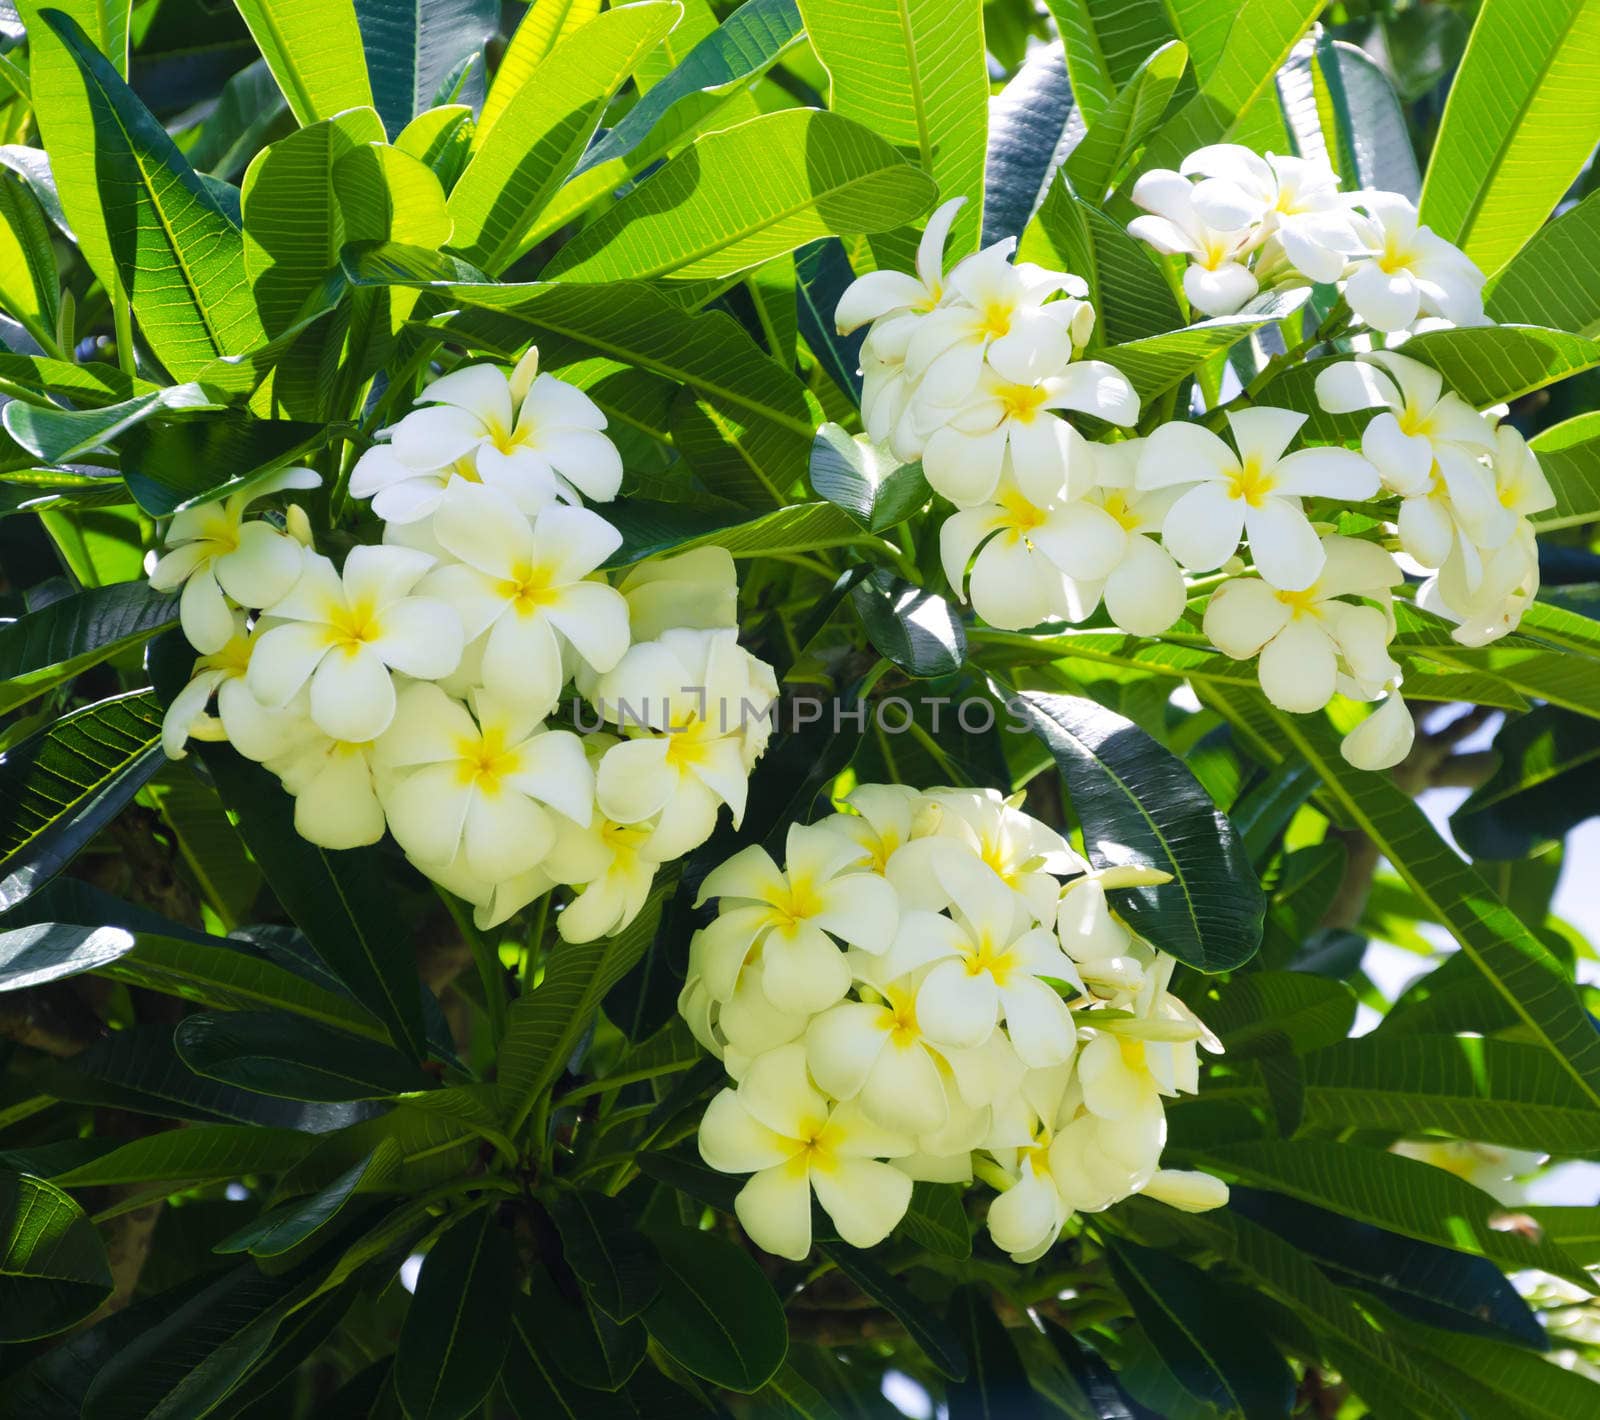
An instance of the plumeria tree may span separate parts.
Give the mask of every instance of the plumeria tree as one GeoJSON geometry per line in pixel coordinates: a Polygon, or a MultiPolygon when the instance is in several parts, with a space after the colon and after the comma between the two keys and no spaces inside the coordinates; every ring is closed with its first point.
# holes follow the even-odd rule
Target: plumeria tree
{"type": "Polygon", "coordinates": [[[1600,279],[1591,159],[1600,134],[1600,0],[1323,4],[1318,0],[743,0],[451,0],[0,0],[0,1212],[0,1410],[28,1418],[805,1416],[1568,1417],[1596,1411],[1595,1196],[1600,1080],[1582,847],[1597,793],[1600,279]]]}

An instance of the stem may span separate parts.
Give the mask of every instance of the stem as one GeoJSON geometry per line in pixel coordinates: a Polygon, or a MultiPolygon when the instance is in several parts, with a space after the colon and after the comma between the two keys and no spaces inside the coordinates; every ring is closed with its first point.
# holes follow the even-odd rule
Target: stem
{"type": "Polygon", "coordinates": [[[542,946],[548,922],[551,894],[547,892],[538,902],[519,974],[519,998],[526,997],[532,990],[535,964],[542,946]]]}
{"type": "Polygon", "coordinates": [[[126,294],[119,289],[108,293],[112,307],[119,368],[130,377],[137,377],[134,349],[131,307],[126,294]]]}
{"type": "Polygon", "coordinates": [[[464,938],[471,948],[482,984],[492,1043],[496,1051],[505,1033],[507,1015],[507,1002],[504,975],[496,949],[476,927],[472,920],[466,904],[452,894],[440,890],[439,894],[464,938]]]}

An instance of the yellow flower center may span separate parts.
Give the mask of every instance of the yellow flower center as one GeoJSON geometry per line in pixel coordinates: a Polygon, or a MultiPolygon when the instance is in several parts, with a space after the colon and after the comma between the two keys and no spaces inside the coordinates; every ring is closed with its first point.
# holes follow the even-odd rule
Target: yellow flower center
{"type": "Polygon", "coordinates": [[[913,994],[891,989],[886,994],[887,1009],[890,1015],[889,1038],[894,1045],[904,1048],[921,1042],[921,1034],[915,1010],[915,999],[913,994]]]}
{"type": "Polygon", "coordinates": [[[1006,418],[1019,420],[1025,423],[1031,423],[1043,405],[1048,393],[1042,386],[1009,384],[1001,387],[998,393],[1001,400],[1006,418]]]}
{"type": "Polygon", "coordinates": [[[692,715],[683,723],[672,727],[667,735],[666,762],[681,771],[706,762],[711,745],[721,737],[714,722],[692,715]]]}
{"type": "Polygon", "coordinates": [[[1016,964],[1010,947],[996,943],[987,931],[983,931],[966,961],[967,974],[974,977],[987,973],[994,979],[996,985],[1003,986],[1016,964]]]}
{"type": "Polygon", "coordinates": [[[1410,268],[1416,260],[1416,254],[1410,244],[1402,241],[1393,233],[1385,233],[1383,248],[1375,258],[1377,266],[1388,275],[1410,268]]]}
{"type": "Polygon", "coordinates": [[[352,656],[365,645],[378,640],[383,634],[381,622],[374,607],[369,603],[364,601],[351,605],[333,605],[328,608],[326,619],[328,628],[327,639],[332,647],[352,656]]]}
{"type": "Polygon", "coordinates": [[[526,562],[513,567],[511,578],[501,584],[501,592],[519,615],[527,615],[555,604],[559,599],[559,592],[555,585],[555,570],[547,565],[526,562]]]}
{"type": "Polygon", "coordinates": [[[600,826],[600,837],[611,851],[616,865],[626,870],[634,863],[641,845],[650,835],[651,829],[625,826],[606,820],[600,826]]]}
{"type": "Polygon", "coordinates": [[[823,911],[822,901],[814,881],[805,873],[796,873],[788,878],[776,889],[770,902],[769,921],[780,928],[791,929],[823,911]]]}
{"type": "Polygon", "coordinates": [[[992,339],[1003,337],[1009,333],[1013,311],[1009,305],[999,302],[992,302],[982,310],[979,330],[981,334],[992,339]]]}
{"type": "Polygon", "coordinates": [[[1137,527],[1139,519],[1130,506],[1128,495],[1123,490],[1111,490],[1104,495],[1102,505],[1105,511],[1125,530],[1132,531],[1137,527]]]}
{"type": "Polygon", "coordinates": [[[1431,411],[1425,412],[1419,409],[1408,401],[1406,406],[1397,417],[1397,422],[1402,432],[1408,436],[1422,435],[1431,436],[1435,431],[1435,422],[1431,411]]]}
{"type": "Polygon", "coordinates": [[[1242,500],[1252,508],[1260,508],[1276,485],[1274,471],[1263,468],[1258,458],[1251,456],[1243,461],[1229,476],[1228,494],[1233,499],[1242,500]]]}
{"type": "Polygon", "coordinates": [[[1025,536],[1043,524],[1047,517],[1046,512],[1029,501],[1019,491],[1012,489],[1002,493],[999,500],[1003,513],[1000,520],[1001,526],[1009,531],[1012,537],[1025,536]]]}
{"type": "Polygon", "coordinates": [[[243,675],[247,670],[251,653],[251,641],[247,636],[235,635],[220,651],[198,658],[195,667],[195,671],[220,670],[234,676],[243,675]]]}
{"type": "Polygon", "coordinates": [[[801,1121],[797,1137],[800,1147],[788,1162],[788,1168],[796,1174],[811,1169],[831,1170],[836,1165],[840,1131],[827,1119],[812,1118],[801,1121]]]}
{"type": "Polygon", "coordinates": [[[476,468],[473,456],[470,452],[458,458],[452,466],[452,473],[465,481],[481,484],[482,480],[476,468]]]}
{"type": "Polygon", "coordinates": [[[1142,1073],[1147,1071],[1146,1043],[1142,1040],[1124,1035],[1117,1035],[1117,1041],[1122,1061],[1128,1069],[1142,1073]]]}
{"type": "Polygon", "coordinates": [[[497,728],[486,729],[478,736],[464,736],[457,741],[457,776],[460,783],[473,785],[481,791],[490,794],[498,792],[506,776],[514,772],[520,766],[520,755],[507,745],[504,732],[497,728]]]}
{"type": "Polygon", "coordinates": [[[1303,614],[1316,615],[1318,600],[1313,587],[1297,591],[1278,591],[1274,594],[1280,602],[1291,609],[1292,616],[1297,617],[1303,614]]]}

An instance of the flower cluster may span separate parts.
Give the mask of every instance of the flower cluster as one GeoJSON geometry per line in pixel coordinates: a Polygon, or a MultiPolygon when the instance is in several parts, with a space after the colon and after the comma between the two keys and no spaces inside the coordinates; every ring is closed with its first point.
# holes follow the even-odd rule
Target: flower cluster
{"type": "Polygon", "coordinates": [[[905,1215],[914,1181],[986,1182],[1000,1191],[987,1216],[995,1242],[1021,1262],[1041,1256],[1074,1212],[1099,1211],[1138,1191],[1191,1210],[1219,1206],[1227,1188],[1210,1176],[1158,1168],[1166,1131],[1163,1099],[1198,1087],[1197,1045],[1221,1049],[1204,1025],[1167,988],[1175,962],[1133,934],[1109,905],[1106,889],[1165,879],[1141,868],[1093,873],[1056,832],[993,791],[863,785],[848,796],[849,811],[789,829],[781,866],[759,846],[742,850],[705,877],[699,900],[717,900],[718,916],[694,936],[680,1009],[701,1044],[721,1059],[734,1083],[712,1099],[699,1129],[700,1153],[714,1169],[751,1176],[738,1193],[735,1212],[753,1240],[769,1252],[799,1260],[810,1250],[812,1193],[845,1241],[862,1248],[881,1242],[905,1215]]]}
{"type": "Polygon", "coordinates": [[[277,775],[294,799],[297,831],[324,848],[375,843],[387,829],[422,873],[473,904],[479,926],[493,926],[560,883],[580,889],[556,920],[564,940],[584,941],[620,930],[642,907],[657,868],[705,841],[723,804],[740,820],[749,772],[765,748],[777,686],[771,669],[738,645],[734,562],[715,546],[639,564],[615,586],[603,569],[622,544],[621,532],[582,500],[609,501],[619,490],[622,464],[601,412],[581,390],[539,370],[531,350],[509,375],[487,363],[460,368],[427,385],[414,408],[355,463],[349,485],[383,520],[383,542],[350,547],[341,567],[314,549],[307,517],[293,506],[283,522],[245,516],[255,500],[280,490],[316,487],[317,474],[296,468],[174,517],[152,584],[182,589],[181,627],[201,658],[165,716],[164,746],[176,758],[189,738],[224,739],[277,775]],[[598,716],[586,735],[556,718],[567,683],[572,681],[598,716]]]}
{"type": "Polygon", "coordinates": [[[1129,231],[1162,253],[1187,257],[1183,289],[1194,309],[1212,317],[1237,311],[1261,290],[1278,286],[1344,282],[1344,297],[1357,318],[1373,330],[1388,333],[1410,330],[1419,318],[1432,317],[1458,325],[1483,324],[1483,273],[1457,248],[1420,224],[1415,206],[1401,194],[1372,190],[1342,194],[1335,173],[1325,160],[1256,153],[1238,144],[1217,144],[1190,153],[1178,170],[1158,169],[1143,174],[1133,188],[1132,200],[1149,214],[1131,222],[1129,231]]]}
{"type": "MultiPolygon", "coordinates": [[[[1104,614],[1128,635],[1160,636],[1184,615],[1191,588],[1184,574],[1226,574],[1203,610],[1203,632],[1227,656],[1257,659],[1262,690],[1281,710],[1319,711],[1337,694],[1382,705],[1344,740],[1345,756],[1362,768],[1387,768],[1410,752],[1415,727],[1398,693],[1402,670],[1388,650],[1397,630],[1392,591],[1406,576],[1394,547],[1432,576],[1417,593],[1418,604],[1455,622],[1455,639],[1476,646],[1513,628],[1538,587],[1537,549],[1528,515],[1553,504],[1537,460],[1516,430],[1480,415],[1423,363],[1383,349],[1327,365],[1315,382],[1320,408],[1335,415],[1374,410],[1359,449],[1302,443],[1308,414],[1261,404],[1224,409],[1226,432],[1178,418],[1133,436],[1141,405],[1133,385],[1107,361],[1082,358],[1097,319],[1079,277],[1010,260],[1015,242],[999,242],[944,269],[943,247],[959,198],[929,220],[915,274],[872,271],[846,289],[836,314],[841,333],[869,324],[862,346],[864,445],[921,462],[930,487],[956,508],[941,526],[941,555],[950,587],[993,627],[1013,631],[1104,614]],[[1336,521],[1316,521],[1305,500],[1326,500],[1326,518],[1353,508],[1394,528],[1383,540],[1338,535],[1336,521]]],[[[1150,211],[1130,228],[1161,251],[1189,256],[1184,289],[1200,312],[1234,311],[1265,285],[1343,281],[1350,309],[1374,331],[1403,331],[1421,316],[1482,323],[1481,275],[1459,251],[1417,224],[1414,209],[1391,193],[1342,194],[1328,164],[1219,144],[1192,154],[1179,171],[1150,171],[1136,184],[1134,199],[1150,211]]]]}

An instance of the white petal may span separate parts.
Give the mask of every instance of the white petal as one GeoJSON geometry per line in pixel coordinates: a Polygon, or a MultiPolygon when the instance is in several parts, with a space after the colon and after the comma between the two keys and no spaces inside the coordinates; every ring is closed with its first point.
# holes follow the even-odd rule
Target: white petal
{"type": "Polygon", "coordinates": [[[609,748],[601,759],[596,776],[596,798],[602,813],[614,822],[626,824],[643,822],[661,810],[678,789],[680,772],[666,760],[669,743],[665,737],[648,737],[623,741],[609,748]]]}
{"type": "Polygon", "coordinates": [[[734,1090],[724,1088],[708,1105],[700,1123],[698,1140],[701,1156],[710,1167],[726,1173],[744,1173],[770,1168],[785,1162],[797,1151],[795,1142],[763,1125],[749,1113],[734,1090]]]}
{"type": "Polygon", "coordinates": [[[803,1260],[811,1249],[811,1188],[803,1161],[768,1168],[754,1175],[735,1198],[735,1213],[745,1231],[756,1244],[767,1252],[796,1261],[803,1260]]]}
{"type": "Polygon", "coordinates": [[[842,998],[850,989],[851,975],[844,955],[822,931],[806,922],[800,922],[792,928],[774,927],[764,939],[762,949],[762,985],[770,1001],[781,1009],[812,1013],[824,1010],[842,998]]]}
{"type": "Polygon", "coordinates": [[[852,1246],[865,1249],[881,1243],[904,1217],[913,1189],[909,1176],[887,1164],[863,1159],[841,1159],[826,1167],[813,1166],[810,1182],[824,1210],[832,1220],[841,1238],[852,1246]]]}
{"type": "Polygon", "coordinates": [[[1390,768],[1404,760],[1410,752],[1415,739],[1415,723],[1398,690],[1389,694],[1380,707],[1345,736],[1341,744],[1341,752],[1344,758],[1356,768],[1375,771],[1390,768]]]}
{"type": "Polygon", "coordinates": [[[1130,538],[1122,561],[1107,579],[1104,588],[1106,610],[1115,624],[1130,635],[1155,636],[1168,629],[1184,613],[1187,591],[1182,574],[1170,554],[1149,537],[1137,535],[1130,538]]]}
{"type": "Polygon", "coordinates": [[[1403,494],[1421,492],[1427,487],[1434,460],[1433,445],[1425,435],[1405,435],[1393,413],[1385,412],[1373,417],[1362,434],[1362,452],[1376,467],[1388,488],[1403,494]]]}
{"type": "Polygon", "coordinates": [[[988,502],[998,483],[1007,441],[1007,427],[1003,424],[982,434],[972,435],[947,427],[936,431],[930,437],[923,455],[924,473],[932,489],[961,508],[969,508],[988,502]]]}
{"type": "Polygon", "coordinates": [[[861,1090],[888,1039],[894,1019],[884,1007],[859,1001],[844,1001],[813,1017],[805,1032],[807,1059],[811,1074],[821,1088],[836,1099],[851,1099],[861,1090]]]}
{"type": "Polygon", "coordinates": [[[1329,413],[1340,414],[1384,406],[1399,407],[1402,401],[1394,384],[1385,371],[1364,360],[1342,360],[1331,364],[1320,371],[1315,380],[1315,388],[1320,406],[1329,413]]]}
{"type": "Polygon", "coordinates": [[[514,609],[494,624],[485,640],[481,672],[484,685],[496,694],[531,707],[542,707],[545,713],[555,706],[565,679],[560,648],[554,632],[547,619],[541,614],[526,615],[514,609]]]}
{"type": "Polygon", "coordinates": [[[987,1224],[995,1245],[1003,1251],[1017,1255],[1029,1254],[1045,1239],[1053,1240],[1062,1225],[1064,1211],[1054,1184],[1047,1175],[1042,1177],[1026,1166],[1021,1179],[991,1202],[987,1224]]]}
{"type": "Polygon", "coordinates": [[[434,535],[452,555],[491,577],[513,579],[519,567],[533,561],[534,533],[527,518],[504,492],[490,486],[456,479],[447,486],[433,520],[434,535]]]}
{"type": "Polygon", "coordinates": [[[1072,503],[1052,514],[1047,521],[1030,534],[1031,540],[1062,571],[1075,579],[1097,581],[1106,578],[1121,561],[1128,544],[1128,535],[1120,522],[1096,504],[1081,501],[1072,503]]]}
{"type": "Polygon", "coordinates": [[[1253,561],[1262,577],[1273,586],[1289,591],[1304,590],[1313,584],[1322,571],[1325,555],[1321,542],[1304,513],[1293,501],[1269,496],[1257,507],[1246,507],[1244,513],[1245,528],[1253,561]]]}
{"type": "Polygon", "coordinates": [[[402,848],[414,860],[422,864],[448,865],[457,857],[462,829],[473,796],[470,784],[462,784],[454,762],[428,765],[406,776],[386,792],[385,800],[391,830],[402,848]]]}
{"type": "Polygon", "coordinates": [[[1203,619],[1203,630],[1210,641],[1231,658],[1243,660],[1256,655],[1288,622],[1291,611],[1271,587],[1259,580],[1236,578],[1224,582],[1212,595],[1203,619]]]}
{"type": "Polygon", "coordinates": [[[891,311],[916,305],[924,299],[926,292],[921,281],[903,272],[887,270],[866,273],[851,283],[841,295],[835,314],[836,328],[841,335],[847,335],[861,326],[891,311]]]}
{"type": "Polygon", "coordinates": [[[1362,501],[1375,495],[1379,487],[1378,471],[1368,459],[1349,450],[1329,446],[1304,449],[1288,455],[1279,462],[1276,475],[1276,487],[1279,492],[1300,496],[1321,496],[1353,502],[1362,501]]]}
{"type": "Polygon", "coordinates": [[[605,672],[616,666],[629,646],[629,617],[627,601],[615,589],[597,582],[579,582],[562,589],[559,599],[550,606],[547,614],[550,621],[594,671],[605,672]]]}
{"type": "Polygon", "coordinates": [[[1162,536],[1165,547],[1179,562],[1194,571],[1209,571],[1221,566],[1237,549],[1245,521],[1245,506],[1242,500],[1231,498],[1221,483],[1207,482],[1192,488],[1174,503],[1164,522],[1162,536]]]}
{"type": "Polygon", "coordinates": [[[454,406],[441,405],[412,411],[400,420],[391,430],[391,446],[397,459],[414,469],[435,470],[447,468],[472,450],[487,435],[482,421],[474,414],[454,406]]]}
{"type": "Polygon", "coordinates": [[[220,651],[234,635],[233,616],[210,565],[198,567],[185,583],[180,599],[180,622],[186,638],[195,650],[208,654],[220,651]]]}
{"type": "Polygon", "coordinates": [[[534,735],[521,745],[522,768],[505,779],[510,787],[548,804],[582,827],[589,826],[596,792],[596,774],[584,752],[582,739],[572,733],[558,730],[534,735]]]}
{"type": "Polygon", "coordinates": [[[468,809],[463,832],[463,849],[467,870],[492,882],[502,882],[527,871],[544,859],[554,842],[555,830],[550,814],[526,796],[502,786],[496,792],[476,792],[468,809]]]}
{"type": "Polygon", "coordinates": [[[1008,1034],[1020,1058],[1031,1068],[1043,1068],[1063,1064],[1071,1059],[1076,1041],[1076,1033],[1071,1014],[1062,998],[1051,988],[1035,978],[1025,978],[1007,985],[1000,992],[1008,1034]]]}
{"type": "Polygon", "coordinates": [[[813,1138],[826,1121],[829,1113],[827,1101],[815,1088],[807,1074],[804,1047],[797,1041],[764,1053],[753,1062],[738,1087],[739,1101],[753,1117],[771,1129],[791,1139],[813,1138]]]}
{"type": "Polygon", "coordinates": [[[1231,413],[1226,416],[1241,458],[1247,461],[1254,459],[1262,466],[1270,467],[1278,461],[1309,417],[1301,412],[1262,406],[1256,406],[1231,413]]]}
{"type": "Polygon", "coordinates": [[[1217,316],[1235,313],[1258,292],[1259,286],[1255,276],[1244,265],[1229,261],[1211,269],[1198,265],[1190,265],[1184,273],[1183,286],[1191,305],[1205,315],[1217,316]]]}
{"type": "Polygon", "coordinates": [[[213,571],[223,590],[241,606],[258,609],[269,608],[291,590],[301,574],[304,550],[297,541],[263,521],[251,521],[240,526],[238,549],[218,557],[213,564],[213,571]]]}
{"type": "Polygon", "coordinates": [[[322,627],[303,623],[284,623],[256,633],[245,680],[251,691],[264,706],[275,708],[286,706],[306,682],[330,648],[328,635],[322,627]]]}
{"type": "Polygon", "coordinates": [[[390,673],[380,656],[371,647],[361,646],[352,649],[338,648],[322,658],[311,678],[311,715],[318,727],[335,739],[361,744],[377,738],[393,720],[396,697],[390,673]]]}
{"type": "Polygon", "coordinates": [[[1294,713],[1308,713],[1323,708],[1333,696],[1336,680],[1336,659],[1333,644],[1321,628],[1310,618],[1294,618],[1262,649],[1258,670],[1261,686],[1267,696],[1278,708],[1294,713]]]}
{"type": "Polygon", "coordinates": [[[489,364],[482,363],[461,367],[432,381],[419,393],[418,403],[438,403],[452,405],[472,412],[489,428],[509,431],[512,426],[513,413],[508,380],[498,368],[489,364]]]}
{"type": "Polygon", "coordinates": [[[368,645],[384,663],[405,674],[421,679],[439,679],[453,672],[461,659],[464,639],[461,621],[455,610],[442,601],[421,597],[407,597],[391,603],[381,613],[382,634],[368,645]]]}
{"type": "Polygon", "coordinates": [[[899,920],[899,904],[894,888],[885,880],[872,874],[860,873],[837,877],[817,889],[822,909],[811,917],[815,925],[852,945],[873,953],[885,952],[894,940],[899,920]]]}
{"type": "Polygon", "coordinates": [[[365,756],[358,752],[335,747],[322,770],[296,795],[294,820],[297,831],[310,842],[338,851],[377,843],[384,833],[385,817],[375,793],[365,756]]]}
{"type": "Polygon", "coordinates": [[[885,1126],[917,1137],[932,1134],[944,1127],[949,1113],[943,1081],[928,1049],[918,1040],[891,1039],[876,1059],[860,1098],[867,1114],[885,1126]]]}
{"type": "Polygon", "coordinates": [[[1238,456],[1218,435],[1198,425],[1181,421],[1173,421],[1160,426],[1139,443],[1136,484],[1141,489],[1154,489],[1226,477],[1238,468],[1238,456]]]}
{"type": "MultiPolygon", "coordinates": [[[[407,595],[434,563],[434,557],[417,550],[401,546],[360,544],[352,548],[346,558],[342,572],[343,591],[351,606],[366,605],[380,610],[407,595]]],[[[313,559],[307,557],[308,568],[313,559]]]]}
{"type": "Polygon", "coordinates": [[[945,960],[934,966],[919,988],[916,1003],[916,1015],[924,1033],[929,1039],[960,1048],[974,1049],[984,1044],[994,1031],[999,1012],[999,993],[989,972],[972,975],[963,960],[945,960]]]}
{"type": "Polygon", "coordinates": [[[1395,332],[1407,329],[1417,318],[1421,296],[1409,272],[1386,273],[1373,261],[1363,261],[1346,284],[1345,293],[1349,305],[1361,320],[1381,332],[1395,332]]]}
{"type": "Polygon", "coordinates": [[[1227,1184],[1211,1175],[1196,1171],[1159,1169],[1140,1191],[1143,1195],[1185,1212],[1198,1213],[1225,1206],[1230,1195],[1227,1184]]]}

